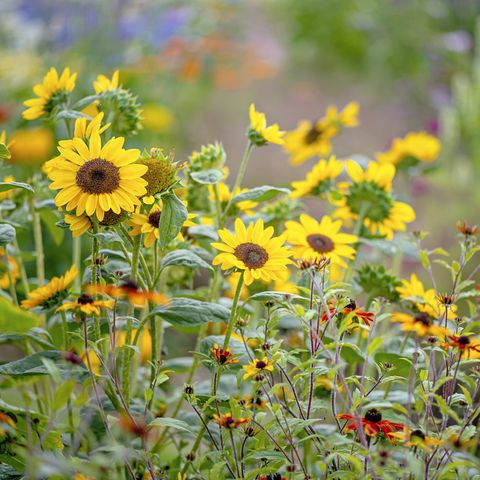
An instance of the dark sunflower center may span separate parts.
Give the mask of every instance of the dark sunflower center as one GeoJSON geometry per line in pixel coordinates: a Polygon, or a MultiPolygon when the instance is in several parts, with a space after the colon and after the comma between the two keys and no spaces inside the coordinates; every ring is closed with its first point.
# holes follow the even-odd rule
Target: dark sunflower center
{"type": "Polygon", "coordinates": [[[225,363],[228,359],[230,354],[222,352],[219,355],[219,360],[221,364],[225,363]]]}
{"type": "Polygon", "coordinates": [[[140,291],[140,288],[139,287],[133,280],[129,279],[122,283],[121,287],[123,290],[132,292],[136,292],[140,291]]]}
{"type": "Polygon", "coordinates": [[[417,437],[423,440],[425,440],[426,436],[425,436],[424,432],[418,429],[413,431],[412,431],[410,436],[413,437],[417,437]]]}
{"type": "Polygon", "coordinates": [[[228,428],[229,427],[236,422],[235,421],[232,417],[231,417],[229,417],[225,420],[225,424],[228,428]]]}
{"type": "Polygon", "coordinates": [[[333,250],[335,246],[332,240],[328,237],[324,235],[320,234],[312,234],[307,236],[307,241],[312,249],[319,253],[325,253],[329,252],[333,250]]]}
{"type": "Polygon", "coordinates": [[[313,126],[306,134],[304,138],[304,140],[305,144],[310,145],[316,142],[320,136],[321,136],[322,132],[317,126],[313,126]]]}
{"type": "Polygon", "coordinates": [[[252,243],[242,243],[235,248],[234,255],[243,262],[249,268],[255,269],[263,267],[269,258],[268,254],[264,248],[256,244],[252,243]]]}
{"type": "Polygon", "coordinates": [[[86,293],[82,293],[78,298],[77,302],[82,305],[90,304],[93,303],[94,300],[92,296],[86,293]]]}
{"type": "Polygon", "coordinates": [[[350,299],[349,303],[348,303],[344,308],[355,310],[357,308],[355,300],[350,299]]]}
{"type": "Polygon", "coordinates": [[[432,325],[433,321],[431,317],[426,313],[423,312],[418,314],[415,317],[415,322],[418,322],[424,324],[425,326],[429,326],[432,325]]]}
{"type": "Polygon", "coordinates": [[[88,161],[83,165],[79,169],[76,176],[76,184],[85,192],[92,194],[111,193],[118,188],[120,181],[119,169],[110,162],[99,158],[88,161]]]}
{"type": "Polygon", "coordinates": [[[462,345],[466,345],[470,344],[470,338],[466,336],[460,336],[458,339],[458,343],[462,345]]]}
{"type": "Polygon", "coordinates": [[[364,418],[368,421],[372,422],[377,423],[382,420],[382,416],[379,410],[372,408],[367,411],[364,418]]]}
{"type": "Polygon", "coordinates": [[[150,213],[148,218],[148,222],[155,228],[158,228],[159,226],[160,219],[161,215],[161,212],[159,211],[155,211],[151,213],[150,213]]]}
{"type": "Polygon", "coordinates": [[[263,369],[268,365],[263,361],[261,360],[256,362],[256,368],[259,369],[263,369]]]}
{"type": "Polygon", "coordinates": [[[367,218],[375,222],[380,222],[389,217],[391,209],[393,205],[393,201],[389,193],[387,192],[377,184],[373,182],[362,182],[358,183],[353,183],[350,187],[347,197],[347,204],[353,213],[358,214],[363,210],[365,204],[369,206],[364,213],[365,218],[367,218]]]}

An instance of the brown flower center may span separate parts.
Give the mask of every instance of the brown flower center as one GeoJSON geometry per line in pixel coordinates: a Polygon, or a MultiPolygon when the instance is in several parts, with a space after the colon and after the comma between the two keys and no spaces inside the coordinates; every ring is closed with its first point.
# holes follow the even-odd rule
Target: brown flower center
{"type": "Polygon", "coordinates": [[[417,429],[412,431],[410,436],[413,437],[417,437],[423,440],[425,440],[426,437],[424,432],[421,430],[417,429]]]}
{"type": "Polygon", "coordinates": [[[470,344],[470,338],[466,336],[460,336],[458,339],[458,343],[461,345],[466,345],[470,344]]]}
{"type": "Polygon", "coordinates": [[[415,317],[415,322],[419,322],[426,326],[428,326],[432,325],[433,321],[431,317],[426,313],[423,312],[418,314],[415,317]]]}
{"type": "Polygon", "coordinates": [[[119,169],[109,161],[97,158],[93,160],[88,161],[81,166],[76,175],[76,184],[85,192],[92,194],[111,193],[119,187],[120,179],[119,169]]]}
{"type": "Polygon", "coordinates": [[[148,222],[155,228],[159,228],[159,224],[161,215],[161,212],[159,211],[155,211],[151,213],[150,213],[148,217],[148,222]]]}
{"type": "Polygon", "coordinates": [[[322,132],[317,126],[313,126],[307,133],[304,138],[304,142],[308,145],[315,143],[318,139],[322,133],[322,132]]]}
{"type": "Polygon", "coordinates": [[[382,420],[382,416],[379,410],[372,408],[367,411],[364,418],[368,421],[372,422],[377,423],[382,420]]]}
{"type": "Polygon", "coordinates": [[[267,365],[264,361],[260,360],[256,362],[256,368],[259,369],[264,369],[267,365]]]}
{"type": "Polygon", "coordinates": [[[328,237],[324,235],[320,234],[312,234],[307,236],[307,241],[312,249],[319,253],[325,253],[329,252],[333,250],[335,246],[332,240],[328,237]]]}
{"type": "Polygon", "coordinates": [[[241,260],[248,268],[257,269],[263,267],[269,258],[268,254],[264,248],[256,244],[252,243],[242,243],[235,248],[234,254],[237,258],[241,260]]]}
{"type": "Polygon", "coordinates": [[[94,298],[90,295],[86,293],[83,293],[78,297],[77,302],[82,305],[90,304],[94,302],[94,298]]]}

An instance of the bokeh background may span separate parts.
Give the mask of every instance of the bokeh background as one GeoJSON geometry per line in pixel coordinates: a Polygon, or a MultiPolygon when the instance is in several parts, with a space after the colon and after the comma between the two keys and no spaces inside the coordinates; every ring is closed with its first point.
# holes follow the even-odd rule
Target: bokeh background
{"type": "MultiPolygon", "coordinates": [[[[478,220],[480,151],[480,31],[477,27],[480,5],[478,0],[220,0],[169,1],[135,0],[3,0],[0,21],[0,129],[17,140],[12,148],[12,171],[21,177],[52,156],[55,146],[54,133],[43,124],[21,120],[21,102],[31,96],[31,86],[39,81],[51,65],[60,70],[67,66],[79,73],[77,90],[89,95],[92,82],[99,73],[109,74],[120,68],[121,83],[135,91],[144,107],[142,132],[128,141],[137,146],[175,147],[178,160],[186,160],[192,150],[219,139],[224,144],[233,175],[242,155],[248,121],[248,105],[252,101],[283,129],[293,129],[299,119],[317,119],[331,103],[342,107],[354,99],[360,103],[360,127],[346,130],[334,143],[334,153],[343,158],[355,155],[373,157],[376,152],[387,149],[393,138],[420,129],[441,136],[443,153],[428,175],[399,182],[396,188],[414,204],[418,219],[413,227],[431,232],[426,244],[448,247],[454,239],[456,219],[478,220]]],[[[280,148],[268,147],[256,150],[245,179],[248,186],[264,184],[286,185],[305,176],[312,163],[293,168],[280,148]]],[[[321,212],[321,204],[313,202],[310,207],[321,212]]]]}

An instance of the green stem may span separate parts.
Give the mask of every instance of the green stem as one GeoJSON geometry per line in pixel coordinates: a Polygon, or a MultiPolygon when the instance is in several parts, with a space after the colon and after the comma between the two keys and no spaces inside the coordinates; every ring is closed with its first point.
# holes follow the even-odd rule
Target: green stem
{"type": "Polygon", "coordinates": [[[5,254],[4,258],[6,266],[7,273],[9,284],[9,288],[10,294],[14,303],[18,306],[18,300],[16,292],[15,283],[10,266],[8,258],[8,256],[5,249],[5,254]]]}
{"type": "Polygon", "coordinates": [[[228,348],[230,340],[235,324],[236,312],[241,290],[243,285],[244,272],[242,272],[239,278],[232,305],[230,315],[229,323],[226,330],[225,334],[225,338],[223,348],[225,350],[228,348]]]}
{"type": "Polygon", "coordinates": [[[62,310],[61,313],[62,323],[62,327],[63,347],[65,352],[67,352],[69,347],[68,334],[68,326],[67,319],[65,311],[62,310]]]}
{"type": "Polygon", "coordinates": [[[38,282],[39,287],[43,285],[45,281],[44,254],[42,234],[41,223],[40,217],[38,213],[35,208],[35,204],[34,197],[30,196],[28,201],[32,218],[33,231],[35,248],[36,254],[36,270],[38,282]]]}
{"type": "MultiPolygon", "coordinates": [[[[98,222],[95,220],[93,220],[92,252],[91,257],[91,268],[92,276],[91,280],[93,287],[94,292],[97,284],[98,276],[98,268],[97,261],[99,249],[99,244],[97,235],[98,231],[98,222]]],[[[94,315],[93,318],[93,322],[95,334],[95,340],[100,340],[101,336],[101,332],[100,323],[98,316],[94,315]]],[[[103,350],[103,344],[100,346],[103,353],[105,353],[103,350]]]]}
{"type": "Polygon", "coordinates": [[[28,294],[30,290],[29,285],[28,278],[23,260],[21,254],[21,250],[20,250],[17,238],[15,238],[13,243],[15,248],[16,258],[19,265],[20,272],[22,284],[23,286],[25,295],[27,295],[28,294]]]}
{"type": "Polygon", "coordinates": [[[77,237],[73,238],[72,264],[76,266],[79,273],[75,279],[74,288],[76,292],[80,292],[81,286],[82,271],[81,258],[81,236],[77,237]]]}

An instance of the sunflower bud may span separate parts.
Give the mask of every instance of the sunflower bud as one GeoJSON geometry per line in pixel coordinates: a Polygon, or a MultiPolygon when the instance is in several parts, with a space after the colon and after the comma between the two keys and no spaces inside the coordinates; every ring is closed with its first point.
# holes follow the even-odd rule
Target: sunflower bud
{"type": "Polygon", "coordinates": [[[202,146],[200,152],[196,151],[192,152],[189,158],[190,162],[190,171],[198,171],[210,169],[216,169],[221,170],[225,164],[226,154],[222,144],[217,142],[214,144],[210,144],[206,146],[202,146]]]}

